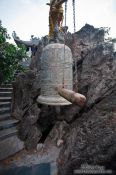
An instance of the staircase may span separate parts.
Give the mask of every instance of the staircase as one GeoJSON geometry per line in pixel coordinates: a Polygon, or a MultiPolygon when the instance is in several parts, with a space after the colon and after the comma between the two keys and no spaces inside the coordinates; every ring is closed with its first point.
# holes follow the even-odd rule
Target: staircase
{"type": "Polygon", "coordinates": [[[17,135],[17,130],[18,120],[16,120],[11,117],[11,111],[12,93],[12,86],[11,84],[7,84],[5,85],[1,85],[0,88],[0,160],[2,160],[10,156],[23,149],[24,147],[23,142],[19,140],[19,139],[17,135]]]}

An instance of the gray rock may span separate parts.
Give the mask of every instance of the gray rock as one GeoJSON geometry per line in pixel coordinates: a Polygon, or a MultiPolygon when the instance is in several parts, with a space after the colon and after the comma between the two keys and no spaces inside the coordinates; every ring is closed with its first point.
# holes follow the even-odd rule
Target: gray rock
{"type": "Polygon", "coordinates": [[[38,104],[35,104],[31,106],[25,115],[26,121],[32,125],[36,123],[37,123],[37,121],[39,118],[40,110],[37,105],[38,104]]]}
{"type": "Polygon", "coordinates": [[[116,73],[116,57],[114,53],[113,54],[113,49],[112,44],[101,43],[92,47],[82,61],[77,63],[78,83],[78,90],[87,97],[87,103],[84,109],[81,110],[76,114],[74,122],[71,125],[71,130],[68,134],[68,137],[66,137],[66,141],[60,153],[58,161],[59,171],[59,175],[73,175],[74,170],[79,168],[82,164],[87,163],[90,165],[103,165],[105,166],[109,164],[114,164],[114,160],[116,153],[116,143],[115,139],[116,135],[116,124],[115,120],[116,116],[116,73]]]}
{"type": "Polygon", "coordinates": [[[56,122],[56,123],[49,134],[45,142],[45,143],[48,142],[53,143],[53,144],[58,146],[57,143],[58,145],[58,141],[62,140],[63,141],[62,144],[64,142],[66,134],[69,132],[70,128],[70,126],[64,121],[60,121],[62,122],[56,122]]]}
{"type": "Polygon", "coordinates": [[[35,104],[31,106],[25,113],[20,123],[19,128],[19,135],[21,140],[25,141],[25,145],[27,149],[31,149],[36,148],[37,144],[40,139],[42,135],[41,130],[40,128],[36,126],[38,118],[39,118],[40,109],[38,108],[37,104],[35,104]]]}
{"type": "Polygon", "coordinates": [[[32,149],[36,149],[37,147],[37,145],[42,135],[42,134],[39,128],[35,126],[31,126],[30,128],[30,132],[29,130],[28,133],[25,143],[25,145],[28,150],[32,149]]]}
{"type": "Polygon", "coordinates": [[[115,128],[116,123],[115,119],[116,117],[115,112],[116,114],[116,86],[111,94],[102,100],[97,104],[90,110],[82,115],[79,119],[76,120],[72,127],[72,129],[60,154],[59,161],[59,167],[60,171],[59,174],[67,175],[72,173],[74,169],[78,169],[83,163],[87,163],[91,165],[98,165],[100,164],[105,165],[110,162],[111,162],[116,152],[116,139],[115,141],[116,133],[116,126],[115,128]]]}
{"type": "Polygon", "coordinates": [[[40,110],[37,105],[36,100],[36,99],[40,92],[39,81],[39,74],[34,72],[34,71],[29,70],[27,72],[19,74],[13,85],[13,97],[12,112],[12,116],[15,118],[20,120],[19,131],[19,136],[21,140],[25,141],[26,148],[30,149],[35,148],[36,148],[37,144],[41,137],[42,136],[41,131],[40,129],[36,127],[37,121],[39,117],[40,110]]]}
{"type": "Polygon", "coordinates": [[[41,42],[40,42],[38,46],[37,52],[36,52],[35,56],[32,56],[30,66],[29,66],[31,70],[36,71],[34,72],[38,72],[40,67],[40,59],[43,48],[43,46],[41,42]]]}
{"type": "Polygon", "coordinates": [[[108,45],[102,44],[103,45],[98,45],[92,49],[91,50],[83,61],[81,69],[82,70],[78,69],[78,73],[80,71],[82,72],[78,74],[79,81],[78,79],[78,86],[79,90],[84,92],[87,98],[87,106],[89,106],[91,105],[102,98],[103,98],[110,93],[110,89],[114,86],[115,86],[116,80],[116,60],[114,55],[113,54],[113,49],[112,45],[108,45]],[[108,51],[107,55],[104,55],[104,51],[106,50],[108,51]]]}
{"type": "Polygon", "coordinates": [[[33,71],[30,70],[24,73],[19,74],[17,78],[13,84],[13,98],[12,102],[13,100],[12,109],[12,116],[16,118],[17,119],[21,120],[23,116],[27,110],[28,109],[29,109],[31,105],[32,107],[32,104],[36,102],[36,97],[39,95],[40,91],[38,74],[37,74],[33,71]]]}
{"type": "Polygon", "coordinates": [[[62,121],[64,120],[65,121],[68,123],[70,123],[75,120],[75,116],[78,116],[80,109],[81,108],[73,104],[65,106],[57,107],[56,111],[57,113],[57,120],[62,121]]]}

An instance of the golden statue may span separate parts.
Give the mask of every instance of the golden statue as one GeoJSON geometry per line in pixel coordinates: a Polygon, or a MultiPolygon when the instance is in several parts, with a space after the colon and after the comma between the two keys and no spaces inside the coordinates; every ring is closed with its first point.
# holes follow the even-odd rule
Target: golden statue
{"type": "Polygon", "coordinates": [[[49,18],[49,35],[50,37],[54,36],[54,32],[56,28],[57,31],[61,31],[63,20],[63,9],[62,4],[68,0],[50,0],[50,3],[47,3],[47,5],[50,5],[49,18]]]}

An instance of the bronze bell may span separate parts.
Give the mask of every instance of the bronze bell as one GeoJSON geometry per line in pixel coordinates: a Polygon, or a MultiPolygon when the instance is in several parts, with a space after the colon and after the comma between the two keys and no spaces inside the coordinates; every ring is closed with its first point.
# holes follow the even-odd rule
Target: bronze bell
{"type": "Polygon", "coordinates": [[[72,66],[73,62],[72,59],[72,55],[71,51],[69,47],[63,44],[58,43],[54,43],[48,45],[44,48],[40,59],[41,65],[40,75],[40,79],[41,85],[40,83],[41,90],[41,94],[42,95],[38,96],[37,102],[42,104],[51,105],[70,105],[71,103],[64,98],[60,96],[57,90],[56,91],[56,87],[62,87],[66,89],[71,90],[73,89],[73,79],[72,66]]]}

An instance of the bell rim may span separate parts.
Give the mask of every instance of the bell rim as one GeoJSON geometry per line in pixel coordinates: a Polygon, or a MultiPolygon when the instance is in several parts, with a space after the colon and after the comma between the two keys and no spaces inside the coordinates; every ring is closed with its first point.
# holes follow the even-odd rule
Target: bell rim
{"type": "Polygon", "coordinates": [[[60,97],[46,97],[48,96],[45,97],[41,95],[39,97],[38,95],[37,102],[38,103],[46,105],[59,106],[71,105],[72,103],[65,99],[66,98],[60,97]]]}

